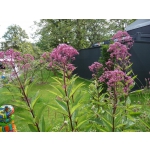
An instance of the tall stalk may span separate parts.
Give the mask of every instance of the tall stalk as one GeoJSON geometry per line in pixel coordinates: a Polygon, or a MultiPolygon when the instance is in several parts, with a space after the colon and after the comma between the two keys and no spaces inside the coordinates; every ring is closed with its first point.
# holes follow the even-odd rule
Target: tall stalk
{"type": "MultiPolygon", "coordinates": [[[[18,82],[20,86],[20,88],[24,97],[25,102],[26,101],[28,108],[29,106],[29,111],[30,111],[33,118],[35,119],[35,115],[33,110],[30,105],[29,99],[25,92],[24,86],[23,86],[21,81],[18,75],[18,74],[15,69],[14,65],[12,65],[12,67],[14,71],[17,78],[18,82]]],[[[40,131],[40,130],[39,126],[37,122],[35,122],[35,125],[38,131],[39,133],[40,131]]]]}
{"type": "MultiPolygon", "coordinates": [[[[72,118],[69,105],[69,100],[66,101],[66,102],[68,110],[68,114],[70,122],[70,124],[72,132],[74,131],[72,120],[72,118]]],[[[64,66],[63,72],[64,86],[65,92],[65,96],[68,97],[67,90],[66,78],[65,69],[65,64],[64,66]]]]}

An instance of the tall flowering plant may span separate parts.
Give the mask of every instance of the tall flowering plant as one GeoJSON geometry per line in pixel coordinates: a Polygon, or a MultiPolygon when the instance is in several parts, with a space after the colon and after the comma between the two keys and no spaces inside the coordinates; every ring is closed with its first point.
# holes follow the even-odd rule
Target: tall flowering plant
{"type": "MultiPolygon", "coordinates": [[[[37,114],[35,112],[35,106],[40,96],[39,94],[39,90],[34,96],[29,96],[30,91],[32,87],[32,86],[35,82],[32,81],[32,76],[34,71],[33,66],[34,58],[32,55],[28,54],[24,54],[24,56],[22,53],[12,50],[14,49],[10,49],[5,52],[1,52],[0,54],[0,58],[3,60],[3,64],[5,65],[6,70],[8,70],[6,78],[7,80],[7,82],[3,83],[5,88],[6,87],[9,91],[10,92],[4,92],[5,94],[13,96],[13,101],[12,105],[19,107],[28,112],[27,115],[23,116],[20,114],[18,115],[25,120],[26,120],[26,122],[31,131],[41,131],[39,124],[41,116],[41,113],[37,114]]],[[[41,111],[43,110],[45,106],[44,107],[43,106],[41,111]]]]}
{"type": "Polygon", "coordinates": [[[81,83],[77,85],[75,83],[77,79],[76,75],[72,75],[72,73],[76,67],[71,63],[75,58],[75,56],[79,54],[78,51],[71,46],[66,44],[60,44],[54,49],[53,50],[50,55],[51,62],[49,63],[49,67],[52,69],[57,69],[62,75],[62,80],[60,76],[60,78],[52,78],[56,81],[55,85],[50,85],[52,86],[54,90],[49,92],[57,96],[54,102],[54,105],[50,105],[48,106],[54,109],[59,113],[63,115],[61,116],[65,119],[61,126],[59,131],[64,129],[65,128],[70,131],[79,131],[80,126],[86,121],[86,117],[85,114],[81,114],[81,107],[84,103],[83,95],[83,91],[78,90],[85,84],[81,83]],[[80,113],[80,117],[78,116],[80,113]]]}
{"type": "MultiPolygon", "coordinates": [[[[110,56],[108,60],[105,64],[106,65],[103,69],[104,72],[102,74],[98,79],[99,80],[94,80],[98,86],[99,84],[102,89],[102,85],[105,84],[107,85],[107,91],[103,97],[101,92],[100,94],[99,92],[99,98],[100,98],[94,106],[96,106],[97,103],[100,108],[97,110],[104,110],[102,111],[94,111],[100,118],[100,123],[102,120],[102,125],[99,130],[104,131],[117,131],[122,130],[125,125],[125,121],[127,121],[127,117],[123,122],[123,116],[127,116],[127,112],[132,111],[128,109],[128,111],[127,110],[127,106],[129,103],[129,96],[128,96],[131,89],[134,85],[134,80],[130,75],[132,71],[131,69],[131,65],[130,58],[131,54],[129,52],[129,48],[133,45],[133,41],[131,37],[126,32],[118,31],[112,38],[116,41],[112,44],[110,44],[109,48],[107,51],[109,52],[110,56]],[[103,111],[103,116],[98,114],[102,113],[103,111]],[[102,104],[106,106],[104,108],[102,104]]],[[[94,100],[97,94],[95,93],[91,93],[92,96],[91,99],[94,100]]],[[[95,63],[88,67],[93,72],[91,68],[95,63]]],[[[92,83],[89,88],[91,92],[91,85],[93,88],[93,83],[92,83]]]]}

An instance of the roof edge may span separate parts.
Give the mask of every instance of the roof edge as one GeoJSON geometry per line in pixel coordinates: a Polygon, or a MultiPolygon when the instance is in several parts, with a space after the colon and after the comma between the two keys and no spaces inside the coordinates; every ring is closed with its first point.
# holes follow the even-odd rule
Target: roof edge
{"type": "Polygon", "coordinates": [[[129,31],[135,29],[149,25],[150,25],[150,21],[146,21],[148,22],[141,23],[136,25],[132,27],[127,27],[126,26],[125,31],[129,31]]]}

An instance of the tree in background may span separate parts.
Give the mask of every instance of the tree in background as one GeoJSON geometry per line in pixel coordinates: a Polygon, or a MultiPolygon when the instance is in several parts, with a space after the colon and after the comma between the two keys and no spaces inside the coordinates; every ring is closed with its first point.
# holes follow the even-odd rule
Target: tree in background
{"type": "MultiPolygon", "coordinates": [[[[17,49],[19,48],[19,44],[21,44],[25,42],[26,40],[27,38],[28,40],[28,36],[25,31],[26,30],[24,30],[18,25],[10,25],[7,29],[7,30],[3,36],[3,38],[4,38],[6,42],[10,42],[12,46],[10,47],[17,49]]],[[[7,46],[6,50],[8,48],[7,46]]]]}
{"type": "Polygon", "coordinates": [[[117,30],[124,30],[125,25],[128,25],[134,21],[136,20],[134,19],[112,19],[108,20],[104,19],[41,19],[40,22],[35,22],[35,25],[39,27],[38,28],[35,34],[35,36],[39,36],[39,41],[37,42],[37,46],[39,46],[41,50],[46,51],[50,51],[59,44],[62,43],[66,43],[73,46],[74,47],[79,50],[82,49],[90,47],[95,43],[102,42],[105,40],[109,40],[112,36],[117,30]]]}
{"type": "Polygon", "coordinates": [[[118,31],[121,30],[125,30],[125,28],[128,24],[129,25],[135,21],[137,20],[135,19],[110,19],[109,22],[109,27],[112,32],[112,35],[118,31]]]}

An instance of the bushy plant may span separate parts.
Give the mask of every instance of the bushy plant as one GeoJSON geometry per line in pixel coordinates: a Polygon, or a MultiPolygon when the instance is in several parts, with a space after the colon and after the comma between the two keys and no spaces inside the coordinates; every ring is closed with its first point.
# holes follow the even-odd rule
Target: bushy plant
{"type": "Polygon", "coordinates": [[[35,113],[35,106],[40,96],[39,91],[34,95],[33,96],[29,96],[29,93],[32,87],[36,81],[36,77],[34,78],[34,82],[33,80],[34,68],[33,70],[34,58],[32,55],[28,54],[23,54],[19,52],[12,50],[14,49],[10,49],[5,52],[0,52],[0,58],[3,59],[3,60],[6,70],[8,70],[8,75],[6,76],[6,80],[2,80],[3,82],[3,86],[8,89],[8,92],[4,92],[4,94],[12,96],[12,104],[20,108],[25,112],[26,112],[26,115],[18,114],[27,124],[31,131],[43,131],[43,126],[40,127],[40,124],[43,124],[45,118],[41,119],[42,115],[42,112],[46,106],[44,104],[43,107],[37,112],[39,113],[35,113]]]}
{"type": "MultiPolygon", "coordinates": [[[[95,119],[95,120],[99,119],[99,123],[100,125],[98,127],[96,121],[97,130],[102,131],[122,131],[127,129],[131,121],[133,125],[133,120],[135,121],[130,115],[131,111],[132,113],[132,108],[129,96],[129,93],[131,89],[134,85],[134,81],[132,77],[130,75],[132,71],[131,69],[130,56],[131,56],[129,52],[128,53],[129,48],[133,43],[132,38],[125,32],[119,31],[112,37],[114,38],[112,39],[117,38],[117,42],[110,44],[109,49],[106,51],[109,52],[109,58],[106,58],[108,62],[105,62],[105,66],[103,68],[103,72],[99,78],[99,80],[95,79],[95,80],[90,86],[90,93],[92,93],[91,98],[92,102],[98,94],[99,99],[96,104],[92,103],[92,107],[96,108],[95,106],[99,105],[98,109],[94,109],[94,111],[92,111],[98,115],[95,119]],[[105,94],[105,95],[101,92],[104,84],[108,85],[107,86],[107,90],[105,94]],[[97,87],[92,89],[95,85],[97,85],[97,87]],[[98,92],[93,92],[95,90],[98,92]],[[122,43],[122,39],[123,37],[123,42],[122,43]]],[[[91,68],[96,62],[89,67],[92,72],[91,68]]],[[[102,66],[104,65],[100,64],[98,64],[102,66]]],[[[93,75],[94,77],[98,75],[93,75]]],[[[95,72],[97,74],[98,72],[99,71],[95,72]]]]}

